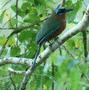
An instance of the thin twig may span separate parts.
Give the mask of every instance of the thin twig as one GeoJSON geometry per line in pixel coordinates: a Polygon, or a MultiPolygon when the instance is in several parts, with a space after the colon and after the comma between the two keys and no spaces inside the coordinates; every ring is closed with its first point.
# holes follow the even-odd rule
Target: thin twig
{"type": "Polygon", "coordinates": [[[35,64],[34,68],[33,67],[31,71],[30,68],[27,70],[22,82],[20,87],[19,90],[26,90],[27,82],[28,84],[29,79],[34,71],[35,71],[35,68],[38,66],[36,65],[35,64]]]}
{"type": "Polygon", "coordinates": [[[67,49],[65,45],[62,45],[66,52],[74,59],[75,59],[75,56],[67,49]]]}
{"type": "MultiPolygon", "coordinates": [[[[16,0],[16,29],[17,31],[18,23],[18,0],[16,0]]],[[[17,40],[16,44],[18,45],[18,32],[17,34],[16,37],[17,35],[17,40]]]]}
{"type": "Polygon", "coordinates": [[[18,0],[16,0],[16,29],[18,26],[18,0]]]}
{"type": "MultiPolygon", "coordinates": [[[[52,68],[52,77],[54,78],[55,76],[55,66],[53,62],[51,66],[52,68]]],[[[54,88],[55,83],[54,85],[54,79],[52,81],[52,90],[56,90],[54,88]]]]}
{"type": "Polygon", "coordinates": [[[39,24],[40,23],[47,19],[46,17],[45,19],[38,22],[34,23],[30,25],[20,27],[20,25],[17,29],[16,31],[16,28],[14,29],[12,33],[8,36],[6,41],[2,47],[1,51],[0,52],[0,56],[1,56],[4,50],[7,43],[11,37],[15,34],[19,33],[24,30],[32,27],[39,24]]]}
{"type": "Polygon", "coordinates": [[[4,7],[12,0],[9,0],[5,2],[0,9],[1,11],[3,8],[4,7]]]}
{"type": "Polygon", "coordinates": [[[86,31],[84,31],[82,32],[83,40],[84,52],[85,62],[87,62],[87,55],[88,57],[87,48],[87,35],[86,31]]]}
{"type": "Polygon", "coordinates": [[[14,90],[16,90],[16,86],[12,78],[12,75],[9,71],[9,76],[12,86],[13,84],[14,90]]]}

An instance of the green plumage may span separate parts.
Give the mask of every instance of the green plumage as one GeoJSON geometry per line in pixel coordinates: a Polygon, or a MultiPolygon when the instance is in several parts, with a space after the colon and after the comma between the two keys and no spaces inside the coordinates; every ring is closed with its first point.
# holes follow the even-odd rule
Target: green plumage
{"type": "Polygon", "coordinates": [[[60,24],[59,20],[56,19],[54,15],[50,17],[43,23],[41,30],[37,33],[36,40],[37,44],[39,45],[43,43],[44,42],[48,41],[48,39],[56,30],[60,28],[60,24]]]}

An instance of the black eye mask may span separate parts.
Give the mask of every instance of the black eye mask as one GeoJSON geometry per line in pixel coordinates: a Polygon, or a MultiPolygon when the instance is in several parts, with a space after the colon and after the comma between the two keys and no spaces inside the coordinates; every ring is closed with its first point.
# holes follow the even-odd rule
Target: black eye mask
{"type": "Polygon", "coordinates": [[[63,15],[61,14],[66,13],[72,11],[74,9],[67,9],[63,7],[59,4],[55,10],[53,11],[58,15],[63,15]]]}

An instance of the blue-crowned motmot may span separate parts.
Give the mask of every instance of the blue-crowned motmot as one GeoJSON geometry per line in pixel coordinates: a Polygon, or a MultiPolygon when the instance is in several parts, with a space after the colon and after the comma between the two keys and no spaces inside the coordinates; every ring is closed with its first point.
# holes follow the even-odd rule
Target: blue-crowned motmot
{"type": "Polygon", "coordinates": [[[37,33],[36,38],[36,42],[38,46],[38,49],[35,56],[34,62],[32,67],[34,67],[36,63],[37,56],[39,55],[40,49],[43,44],[44,43],[51,40],[51,39],[55,38],[60,34],[61,34],[64,29],[65,29],[66,25],[66,13],[72,11],[72,9],[68,9],[64,7],[63,7],[60,5],[58,5],[49,18],[46,20],[45,21],[42,26],[40,31],[37,33]]]}

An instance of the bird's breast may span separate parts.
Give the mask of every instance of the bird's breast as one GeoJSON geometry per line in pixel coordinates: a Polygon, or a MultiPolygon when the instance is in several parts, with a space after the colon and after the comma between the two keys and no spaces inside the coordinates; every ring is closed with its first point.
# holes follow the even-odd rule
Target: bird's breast
{"type": "MultiPolygon", "coordinates": [[[[49,41],[54,38],[61,34],[64,30],[66,26],[66,19],[65,18],[63,19],[59,19],[59,28],[52,34],[48,37],[48,41],[49,41]]],[[[58,21],[58,18],[57,19],[58,21]]],[[[55,22],[54,21],[54,23],[55,23],[55,22]]]]}

